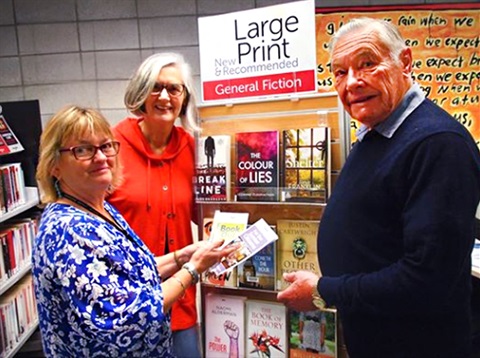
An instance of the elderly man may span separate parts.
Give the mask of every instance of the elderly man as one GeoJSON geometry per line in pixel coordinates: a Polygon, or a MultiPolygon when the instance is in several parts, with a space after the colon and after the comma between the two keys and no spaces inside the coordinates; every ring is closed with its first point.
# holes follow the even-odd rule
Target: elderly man
{"type": "Polygon", "coordinates": [[[357,134],[358,139],[345,163],[321,221],[318,237],[318,251],[322,277],[303,271],[287,274],[284,278],[292,284],[278,295],[278,300],[297,310],[309,310],[326,305],[336,306],[343,325],[346,344],[350,357],[461,358],[471,356],[470,296],[471,292],[471,250],[473,245],[475,211],[480,198],[480,157],[478,149],[468,131],[451,116],[425,97],[420,88],[412,79],[412,54],[396,27],[386,21],[363,18],[353,20],[340,28],[330,44],[332,70],[338,94],[347,112],[363,124],[357,134]]]}

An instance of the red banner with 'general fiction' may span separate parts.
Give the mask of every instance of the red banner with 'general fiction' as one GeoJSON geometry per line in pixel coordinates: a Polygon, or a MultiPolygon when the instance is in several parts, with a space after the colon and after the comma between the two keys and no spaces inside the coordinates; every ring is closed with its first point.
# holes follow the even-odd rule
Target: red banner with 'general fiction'
{"type": "Polygon", "coordinates": [[[291,72],[285,73],[251,77],[230,79],[204,82],[203,86],[204,100],[220,100],[250,97],[273,95],[289,93],[295,93],[310,92],[315,90],[316,74],[314,70],[305,70],[307,71],[291,72]]]}

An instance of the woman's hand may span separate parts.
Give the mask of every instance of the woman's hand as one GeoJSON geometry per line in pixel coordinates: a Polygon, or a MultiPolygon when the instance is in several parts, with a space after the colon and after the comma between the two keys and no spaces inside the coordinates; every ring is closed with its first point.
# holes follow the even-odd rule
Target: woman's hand
{"type": "Polygon", "coordinates": [[[182,265],[190,260],[194,252],[195,252],[202,246],[204,242],[200,241],[201,242],[196,242],[187,246],[183,247],[183,248],[176,251],[176,254],[181,267],[182,265]]]}
{"type": "MultiPolygon", "coordinates": [[[[239,248],[239,244],[229,245],[221,249],[220,248],[224,240],[217,240],[215,241],[203,241],[190,245],[183,249],[179,257],[184,254],[191,256],[189,261],[195,268],[199,274],[203,272],[216,263],[218,263],[223,257],[228,255],[239,248]]],[[[178,299],[184,295],[187,288],[192,284],[194,276],[187,270],[176,270],[174,274],[167,280],[162,283],[162,289],[164,293],[164,308],[165,312],[170,309],[172,304],[178,299]]],[[[177,265],[172,258],[172,255],[168,255],[170,262],[164,266],[176,267],[177,265]]],[[[159,265],[159,271],[161,268],[161,262],[168,256],[167,255],[156,258],[159,265]]]]}
{"type": "Polygon", "coordinates": [[[189,260],[195,267],[199,273],[202,273],[213,265],[219,262],[224,257],[237,250],[241,246],[238,244],[232,245],[228,245],[220,250],[220,246],[223,244],[223,240],[214,240],[212,241],[204,241],[197,243],[199,244],[189,260]]]}

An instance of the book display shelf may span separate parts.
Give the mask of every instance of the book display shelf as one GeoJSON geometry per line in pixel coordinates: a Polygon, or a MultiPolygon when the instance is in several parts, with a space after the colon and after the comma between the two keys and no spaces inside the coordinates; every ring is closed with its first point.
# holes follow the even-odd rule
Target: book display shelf
{"type": "Polygon", "coordinates": [[[231,349],[237,349],[247,357],[269,356],[276,357],[301,357],[308,351],[308,357],[346,357],[342,344],[337,338],[336,312],[330,312],[328,318],[306,317],[290,311],[276,301],[276,294],[285,286],[280,277],[283,272],[299,269],[319,270],[316,261],[316,238],[319,221],[349,149],[345,147],[350,128],[346,128],[336,94],[317,94],[310,97],[200,107],[202,133],[197,139],[199,151],[197,161],[197,204],[199,215],[199,239],[210,239],[215,211],[231,213],[248,213],[248,226],[263,218],[280,238],[226,274],[215,277],[204,275],[201,286],[203,332],[205,357],[228,357],[231,349]],[[307,332],[320,332],[320,325],[327,324],[325,344],[307,332]]]}
{"type": "Polygon", "coordinates": [[[0,116],[9,129],[1,132],[3,141],[8,144],[15,140],[22,144],[17,151],[10,143],[10,150],[4,150],[0,156],[0,308],[0,357],[14,357],[38,327],[38,320],[32,280],[30,272],[32,247],[38,226],[39,212],[37,206],[39,202],[39,194],[35,179],[35,170],[38,160],[38,148],[41,129],[41,121],[39,105],[38,101],[0,102],[0,116]]]}

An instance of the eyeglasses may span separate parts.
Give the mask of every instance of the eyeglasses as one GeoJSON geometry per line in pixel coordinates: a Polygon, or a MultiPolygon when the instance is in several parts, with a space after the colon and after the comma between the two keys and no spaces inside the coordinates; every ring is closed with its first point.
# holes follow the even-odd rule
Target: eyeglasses
{"type": "Polygon", "coordinates": [[[69,151],[73,153],[74,157],[78,160],[89,160],[93,158],[96,154],[99,149],[106,157],[113,157],[117,155],[119,151],[120,146],[120,142],[116,141],[109,141],[99,146],[91,145],[84,145],[74,146],[67,148],[60,148],[59,151],[60,153],[69,151]]]}
{"type": "Polygon", "coordinates": [[[166,89],[169,95],[175,97],[177,97],[183,94],[185,90],[185,85],[181,84],[168,84],[156,83],[153,88],[151,94],[153,96],[157,96],[161,94],[164,88],[165,89],[166,89]]]}

